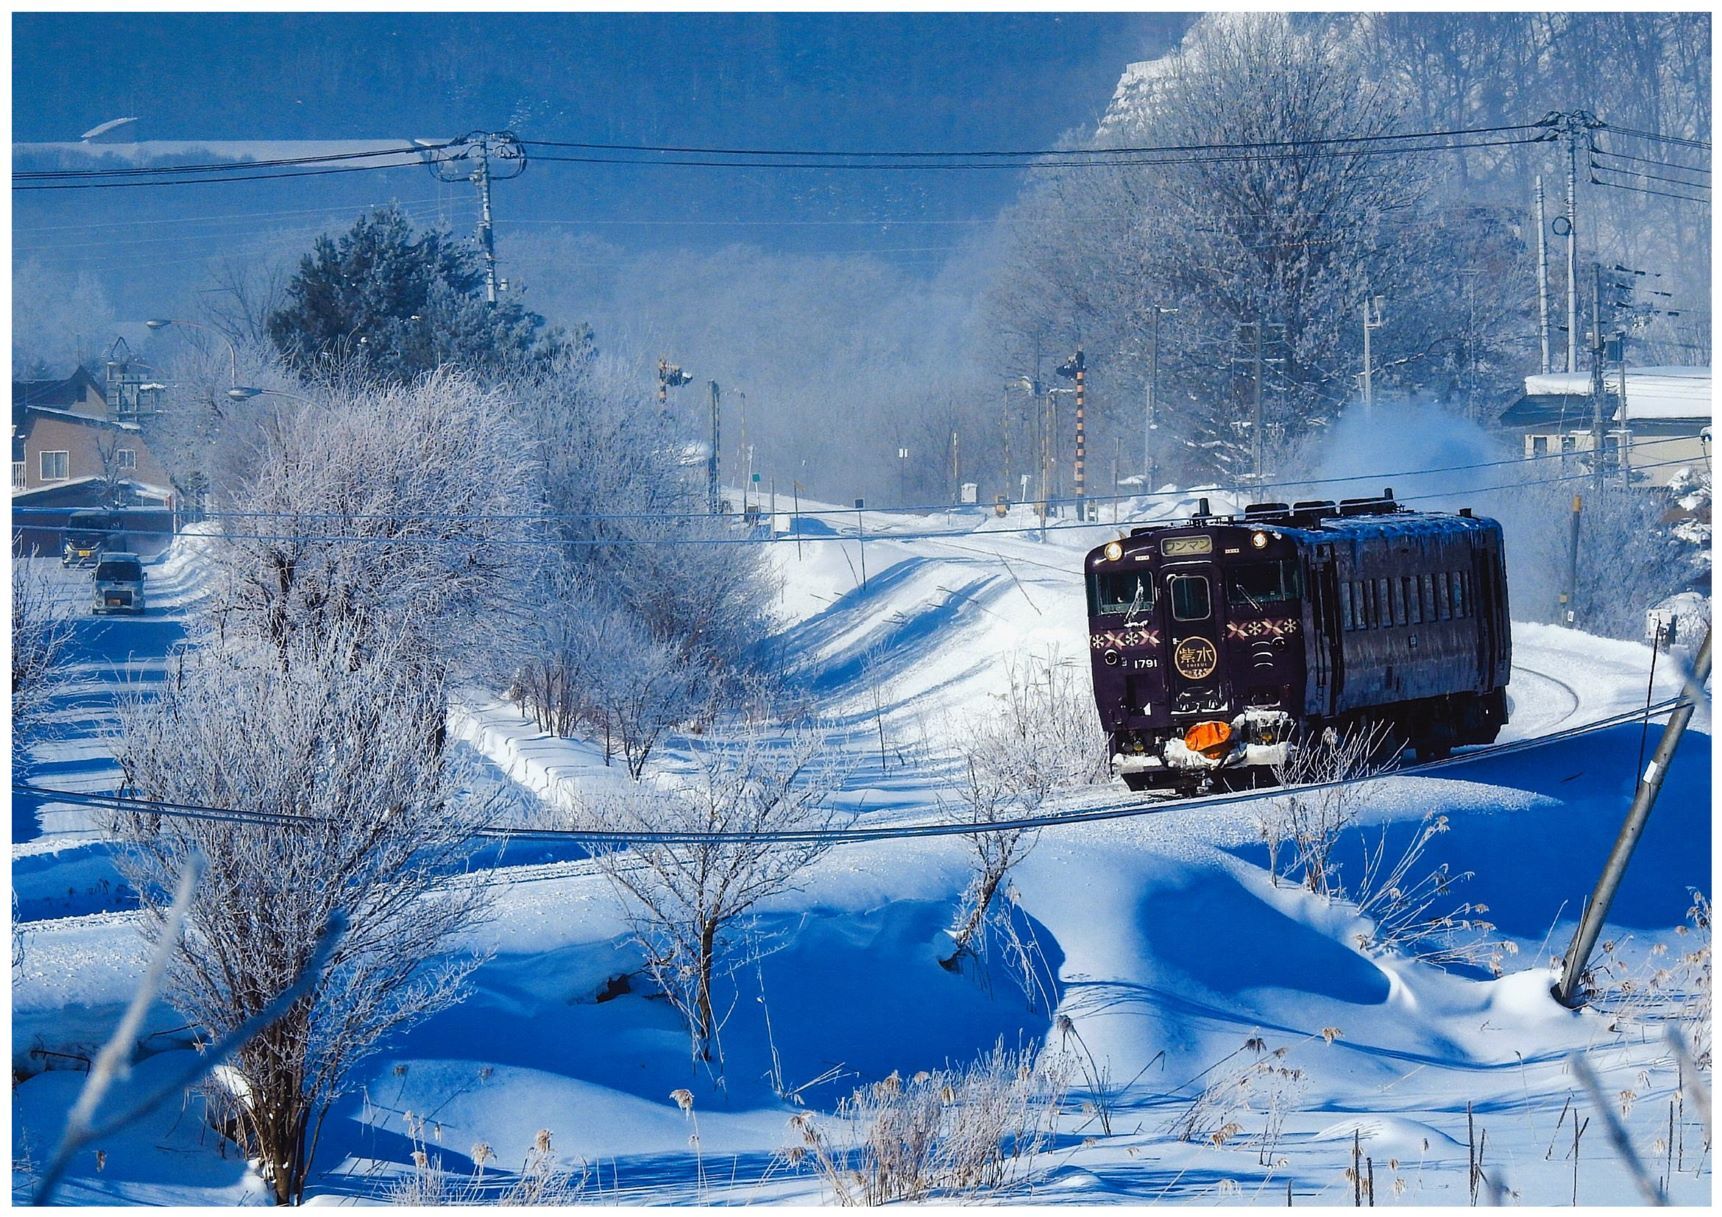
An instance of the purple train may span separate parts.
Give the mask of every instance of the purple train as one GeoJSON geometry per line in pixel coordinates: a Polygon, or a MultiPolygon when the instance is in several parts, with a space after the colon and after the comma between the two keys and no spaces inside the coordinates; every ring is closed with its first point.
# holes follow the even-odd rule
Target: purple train
{"type": "Polygon", "coordinates": [[[1091,551],[1084,562],[1094,691],[1099,715],[1109,735],[1113,768],[1133,790],[1167,786],[1184,791],[1269,783],[1300,742],[1354,729],[1378,733],[1393,754],[1410,745],[1421,759],[1445,757],[1455,745],[1493,742],[1506,721],[1511,642],[1501,526],[1464,508],[1457,515],[1412,511],[1395,502],[1390,488],[1379,498],[1250,505],[1241,517],[1210,515],[1206,499],[1188,521],[1141,528],[1091,551]]]}

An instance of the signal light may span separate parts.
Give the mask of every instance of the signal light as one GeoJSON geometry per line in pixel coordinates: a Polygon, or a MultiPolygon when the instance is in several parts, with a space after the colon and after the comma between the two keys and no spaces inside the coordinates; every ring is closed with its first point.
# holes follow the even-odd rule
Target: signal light
{"type": "Polygon", "coordinates": [[[1110,561],[1116,561],[1120,559],[1122,555],[1122,546],[1117,540],[1109,543],[1105,546],[1104,553],[1105,558],[1110,561]]]}
{"type": "Polygon", "coordinates": [[[1260,549],[1265,548],[1268,542],[1268,535],[1260,530],[1252,534],[1251,539],[1251,543],[1254,548],[1260,549]]]}

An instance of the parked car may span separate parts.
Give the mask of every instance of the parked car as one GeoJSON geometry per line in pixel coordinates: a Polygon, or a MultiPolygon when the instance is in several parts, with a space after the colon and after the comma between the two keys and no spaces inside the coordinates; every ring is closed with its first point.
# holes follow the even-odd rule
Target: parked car
{"type": "Polygon", "coordinates": [[[67,567],[92,565],[99,561],[104,552],[121,548],[123,544],[119,518],[113,513],[100,510],[81,510],[70,513],[64,534],[62,565],[67,567]]]}
{"type": "Polygon", "coordinates": [[[143,562],[138,554],[126,552],[115,552],[103,555],[96,566],[93,576],[93,598],[92,611],[96,613],[123,612],[142,613],[145,607],[143,562]]]}

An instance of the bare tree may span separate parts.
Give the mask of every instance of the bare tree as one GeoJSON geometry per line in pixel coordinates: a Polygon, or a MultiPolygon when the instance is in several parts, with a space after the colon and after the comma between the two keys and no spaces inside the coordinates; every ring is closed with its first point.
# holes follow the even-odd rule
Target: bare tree
{"type": "Polygon", "coordinates": [[[14,540],[12,559],[12,726],[15,749],[43,727],[52,702],[65,685],[73,635],[72,607],[65,587],[56,587],[53,574],[56,563],[23,553],[21,542],[14,540]]]}
{"type": "Polygon", "coordinates": [[[1037,828],[990,826],[1036,816],[1058,790],[1102,780],[1107,771],[1108,751],[1083,672],[1054,652],[1036,658],[1013,657],[1005,662],[1006,686],[996,711],[965,726],[959,759],[962,766],[953,818],[985,829],[965,836],[975,869],[952,933],[955,948],[944,964],[953,969],[964,955],[973,952],[1010,870],[1026,857],[1038,839],[1037,828]]]}
{"type": "Polygon", "coordinates": [[[281,308],[286,299],[287,268],[283,261],[264,261],[227,255],[210,268],[210,286],[204,290],[204,308],[211,323],[234,343],[261,348],[269,345],[266,325],[268,316],[281,308]]]}
{"type": "Polygon", "coordinates": [[[190,858],[202,857],[208,877],[198,888],[168,975],[167,999],[209,1039],[245,1024],[302,973],[331,923],[348,925],[314,986],[275,1022],[240,1048],[221,1077],[236,1139],[259,1162],[279,1204],[301,1201],[323,1121],[357,1063],[384,1038],[453,1002],[477,958],[447,952],[450,937],[482,914],[486,889],[466,875],[470,833],[485,812],[466,793],[456,757],[434,745],[425,722],[441,715],[442,691],[408,660],[412,641],[370,639],[372,662],[350,668],[351,639],[296,650],[287,667],[257,643],[208,641],[184,660],[156,698],[125,703],[116,748],[131,795],[163,806],[115,812],[111,828],[126,843],[119,864],[145,906],[147,936],[163,935],[166,894],[190,858]],[[232,809],[230,814],[181,815],[175,806],[232,809]]]}
{"type": "Polygon", "coordinates": [[[643,786],[592,803],[581,818],[581,826],[622,834],[685,833],[688,839],[672,842],[642,836],[626,848],[618,846],[597,853],[596,860],[626,905],[637,937],[646,952],[648,970],[687,1021],[695,1058],[712,1061],[720,1024],[712,992],[720,960],[746,938],[738,920],[762,899],[793,889],[798,878],[830,845],[819,835],[835,827],[840,815],[826,800],[836,783],[816,737],[809,732],[779,743],[753,734],[734,748],[705,753],[692,780],[663,790],[643,786]],[[794,842],[771,839],[780,833],[811,834],[794,842]]]}

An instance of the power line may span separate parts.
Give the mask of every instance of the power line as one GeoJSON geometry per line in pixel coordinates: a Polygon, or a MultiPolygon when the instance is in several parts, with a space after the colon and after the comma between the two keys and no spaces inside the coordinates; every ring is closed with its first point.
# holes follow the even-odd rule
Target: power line
{"type": "Polygon", "coordinates": [[[986,150],[834,150],[658,145],[536,140],[521,141],[527,146],[687,155],[874,159],[993,158],[1010,159],[1080,157],[1100,152],[1126,154],[1260,149],[1369,143],[1393,140],[1411,140],[1546,129],[1542,123],[1432,131],[1265,141],[1075,149],[986,150]]]}
{"type": "MultiPolygon", "coordinates": [[[[1689,702],[1677,695],[1647,707],[1639,707],[1542,736],[1484,747],[1438,760],[1358,777],[1197,798],[1154,801],[1131,799],[1083,809],[1001,820],[974,821],[944,820],[885,824],[877,826],[759,832],[576,829],[562,830],[496,825],[481,826],[472,834],[479,839],[554,841],[601,846],[738,843],[817,844],[836,845],[894,840],[1010,832],[1129,818],[1195,806],[1209,808],[1376,781],[1400,775],[1416,775],[1508,755],[1665,714],[1689,702]]],[[[13,782],[12,792],[50,801],[105,808],[125,813],[272,827],[317,826],[326,818],[263,811],[253,808],[221,808],[116,794],[106,795],[13,782]]]]}
{"type": "MultiPolygon", "coordinates": [[[[1414,139],[1428,136],[1384,137],[1353,137],[1348,141],[1281,141],[1259,145],[1238,145],[1257,149],[1244,155],[1229,155],[1229,145],[1212,145],[1210,149],[1227,155],[1168,156],[1158,153],[1146,158],[1104,149],[1076,150],[1067,161],[1011,160],[832,161],[643,159],[637,157],[540,155],[534,159],[546,162],[669,168],[928,171],[1000,169],[1015,170],[1079,167],[1139,167],[1351,157],[1355,158],[1453,151],[1544,142],[1552,136],[1546,133],[1511,139],[1434,144],[1362,144],[1362,139],[1414,139]]],[[[184,186],[236,181],[256,181],[409,168],[425,162],[408,164],[347,166],[264,173],[248,172],[266,162],[248,162],[231,166],[146,168],[111,171],[43,171],[27,182],[14,181],[14,191],[129,188],[144,186],[184,186]],[[213,174],[209,176],[179,176],[192,173],[213,174]],[[124,174],[124,180],[105,180],[124,174]]],[[[293,163],[326,164],[331,158],[299,158],[293,163]]],[[[378,157],[383,152],[346,155],[378,157]]]]}
{"type": "Polygon", "coordinates": [[[1710,175],[1712,171],[1708,167],[1688,166],[1658,158],[1641,157],[1597,147],[1593,144],[1590,150],[1594,153],[1610,157],[1678,169],[1695,174],[1710,175]]]}
{"type": "Polygon", "coordinates": [[[1591,184],[1612,188],[1632,191],[1648,195],[1698,203],[1705,206],[1709,205],[1710,200],[1705,198],[1604,180],[1597,177],[1593,171],[1590,180],[1591,184]]]}
{"type": "Polygon", "coordinates": [[[1263,150],[1251,153],[1196,156],[1118,157],[1103,149],[1082,151],[1081,155],[1089,159],[1058,161],[965,161],[880,163],[876,162],[770,161],[691,159],[645,159],[633,157],[537,155],[534,159],[541,162],[668,168],[718,168],[722,169],[902,171],[913,172],[972,170],[1023,170],[1110,167],[1116,168],[1151,167],[1246,162],[1377,157],[1429,152],[1446,152],[1547,142],[1550,136],[1541,134],[1532,137],[1434,145],[1336,148],[1278,151],[1263,150]]]}
{"type": "Polygon", "coordinates": [[[42,181],[206,173],[221,173],[267,168],[326,164],[385,156],[412,155],[416,156],[450,147],[450,143],[390,147],[344,153],[333,153],[261,160],[209,162],[198,164],[154,166],[137,166],[120,169],[14,171],[14,180],[42,181]]]}
{"type": "Polygon", "coordinates": [[[83,190],[159,186],[186,186],[238,181],[259,181],[366,172],[374,172],[423,167],[420,162],[411,164],[350,166],[334,168],[303,170],[281,173],[249,174],[235,174],[216,177],[155,180],[133,180],[106,182],[74,182],[13,185],[13,191],[70,190],[83,190]]]}
{"type": "Polygon", "coordinates": [[[1709,184],[1655,174],[1641,170],[1628,168],[1620,168],[1599,164],[1593,156],[1590,161],[1590,168],[1594,171],[1608,172],[1640,179],[1658,181],[1681,186],[1695,190],[1710,190],[1709,184]]]}
{"type": "Polygon", "coordinates": [[[1693,147],[1707,150],[1711,148],[1711,143],[1707,141],[1668,135],[1663,133],[1623,127],[1605,123],[1602,129],[1614,133],[1668,144],[1693,147]]]}

